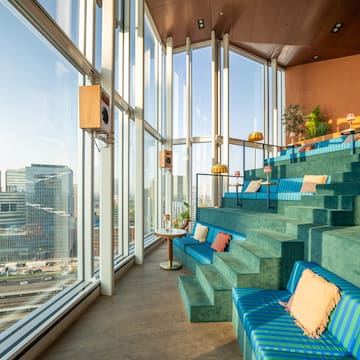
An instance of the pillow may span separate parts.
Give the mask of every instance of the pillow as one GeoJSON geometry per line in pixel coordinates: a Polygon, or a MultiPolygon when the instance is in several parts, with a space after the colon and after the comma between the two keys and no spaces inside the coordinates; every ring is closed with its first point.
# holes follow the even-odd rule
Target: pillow
{"type": "Polygon", "coordinates": [[[315,147],[314,145],[305,145],[299,149],[298,152],[300,153],[305,152],[316,148],[315,147]]]}
{"type": "Polygon", "coordinates": [[[261,185],[262,179],[258,179],[260,180],[254,180],[250,181],[250,182],[245,190],[245,192],[257,192],[259,189],[261,185]]]}
{"type": "Polygon", "coordinates": [[[231,239],[231,235],[226,233],[220,232],[219,231],[214,241],[211,246],[211,248],[212,248],[218,252],[223,252],[230,241],[231,239]]]}
{"type": "Polygon", "coordinates": [[[304,175],[302,186],[300,192],[316,192],[316,184],[325,184],[327,180],[327,175],[304,175]]]}
{"type": "Polygon", "coordinates": [[[287,305],[287,309],[294,318],[296,323],[304,332],[304,334],[312,338],[318,338],[325,330],[329,320],[329,316],[340,300],[341,296],[339,288],[313,272],[309,269],[305,269],[300,278],[295,291],[287,305]]]}
{"type": "Polygon", "coordinates": [[[193,237],[194,239],[199,241],[200,242],[204,242],[206,241],[206,237],[208,232],[208,227],[200,224],[198,223],[196,226],[193,237]]]}

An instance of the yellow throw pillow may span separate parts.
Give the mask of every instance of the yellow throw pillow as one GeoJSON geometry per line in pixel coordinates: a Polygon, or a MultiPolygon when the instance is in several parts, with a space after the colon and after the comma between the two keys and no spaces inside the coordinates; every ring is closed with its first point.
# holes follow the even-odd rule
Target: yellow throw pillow
{"type": "Polygon", "coordinates": [[[297,325],[304,330],[304,334],[317,339],[325,330],[329,320],[329,316],[340,300],[341,296],[340,291],[336,286],[313,272],[309,269],[305,269],[302,274],[295,291],[287,305],[287,309],[294,318],[297,325]]]}
{"type": "Polygon", "coordinates": [[[316,192],[316,185],[319,184],[325,184],[327,180],[327,175],[305,175],[303,179],[302,187],[300,192],[316,192]]]}
{"type": "Polygon", "coordinates": [[[250,182],[246,189],[245,188],[245,192],[257,192],[259,189],[261,185],[262,179],[258,179],[260,180],[254,180],[250,181],[250,182]]]}
{"type": "Polygon", "coordinates": [[[206,241],[206,237],[208,232],[208,227],[200,224],[198,223],[196,226],[194,233],[193,238],[199,241],[200,242],[204,242],[206,241]]]}

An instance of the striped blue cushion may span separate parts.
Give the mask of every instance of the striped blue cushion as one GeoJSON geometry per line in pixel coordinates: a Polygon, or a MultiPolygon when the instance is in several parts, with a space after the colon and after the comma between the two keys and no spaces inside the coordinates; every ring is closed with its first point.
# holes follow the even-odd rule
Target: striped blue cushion
{"type": "Polygon", "coordinates": [[[288,353],[295,353],[302,354],[303,358],[310,359],[310,356],[322,356],[325,360],[325,356],[345,357],[350,354],[345,347],[327,330],[320,339],[312,339],[303,335],[303,331],[299,327],[295,325],[294,320],[289,314],[285,312],[283,307],[278,304],[278,300],[287,301],[291,293],[285,290],[240,289],[234,289],[232,295],[233,300],[243,324],[247,335],[250,340],[256,359],[264,359],[266,352],[270,350],[288,353]]]}
{"type": "Polygon", "coordinates": [[[351,356],[339,356],[333,357],[335,356],[317,355],[312,355],[306,354],[306,356],[303,355],[305,354],[298,353],[277,351],[273,350],[263,350],[262,353],[262,360],[280,360],[282,359],[287,360],[292,359],[294,360],[298,359],[305,360],[303,359],[310,360],[342,360],[355,359],[351,356]]]}

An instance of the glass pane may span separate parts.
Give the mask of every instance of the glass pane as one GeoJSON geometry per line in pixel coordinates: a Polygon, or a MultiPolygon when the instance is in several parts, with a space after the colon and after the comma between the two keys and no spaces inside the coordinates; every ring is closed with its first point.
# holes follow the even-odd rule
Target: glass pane
{"type": "MultiPolygon", "coordinates": [[[[196,173],[211,174],[212,158],[211,143],[198,143],[192,145],[192,194],[196,194],[196,173]]],[[[212,206],[212,176],[208,175],[202,176],[198,176],[198,206],[212,206]]],[[[195,196],[193,196],[192,203],[192,214],[196,213],[195,212],[195,196]]]]}
{"type": "Polygon", "coordinates": [[[62,29],[71,39],[78,47],[79,45],[79,1],[63,0],[37,0],[62,29]]]}
{"type": "Polygon", "coordinates": [[[130,145],[129,152],[129,252],[133,252],[134,248],[135,234],[135,166],[136,162],[135,145],[135,125],[134,121],[130,121],[130,132],[129,147],[130,145]]]}
{"type": "Polygon", "coordinates": [[[187,209],[184,202],[189,203],[189,196],[187,190],[187,184],[188,178],[186,175],[187,171],[186,166],[186,145],[173,145],[173,171],[172,169],[173,176],[173,218],[178,220],[178,226],[181,227],[185,218],[186,217],[182,216],[187,209]]]}
{"type": "Polygon", "coordinates": [[[144,114],[145,120],[155,128],[157,129],[157,85],[156,76],[159,75],[156,71],[157,59],[158,52],[157,51],[157,42],[154,34],[151,28],[147,19],[145,19],[145,23],[144,34],[145,38],[144,47],[144,114]]]}
{"type": "Polygon", "coordinates": [[[120,146],[122,146],[122,141],[119,140],[122,139],[120,129],[122,122],[122,113],[119,109],[115,108],[114,135],[115,133],[114,146],[114,207],[113,211],[114,221],[114,256],[121,255],[123,247],[121,243],[122,239],[122,198],[121,179],[123,178],[122,153],[120,146]]]}
{"type": "Polygon", "coordinates": [[[229,110],[230,123],[229,125],[230,137],[243,139],[247,139],[249,134],[255,131],[264,132],[264,65],[256,62],[234,52],[230,50],[229,59],[230,73],[229,80],[230,94],[229,103],[230,101],[229,110]]]}
{"type": "Polygon", "coordinates": [[[130,100],[130,105],[134,107],[135,105],[135,1],[130,1],[130,97],[129,102],[130,100]]]}
{"type": "Polygon", "coordinates": [[[100,71],[101,71],[102,65],[102,8],[98,6],[96,6],[96,23],[95,32],[96,30],[95,37],[95,67],[100,71]]]}
{"type": "Polygon", "coordinates": [[[192,52],[192,136],[207,136],[211,135],[212,123],[211,88],[211,47],[204,47],[206,48],[194,49],[192,52]]]}
{"type": "Polygon", "coordinates": [[[100,253],[100,233],[99,235],[100,227],[100,177],[101,172],[100,167],[100,147],[102,144],[97,140],[95,140],[94,147],[94,193],[93,198],[94,206],[93,225],[94,257],[94,270],[98,269],[99,265],[100,253]]]}
{"type": "Polygon", "coordinates": [[[144,204],[144,236],[154,231],[156,225],[157,213],[157,167],[158,169],[157,162],[158,156],[157,145],[156,140],[147,133],[145,133],[144,140],[145,141],[144,146],[144,204]]]}
{"type": "Polygon", "coordinates": [[[115,36],[115,47],[114,52],[115,52],[114,75],[114,86],[116,91],[122,96],[123,94],[122,87],[123,69],[119,68],[122,64],[123,48],[121,47],[122,43],[123,33],[123,7],[122,0],[118,0],[118,4],[117,21],[118,26],[116,27],[115,36]]]}
{"type": "Polygon", "coordinates": [[[183,52],[174,55],[173,58],[173,138],[185,138],[186,136],[186,82],[186,54],[183,52]]]}
{"type": "Polygon", "coordinates": [[[35,309],[77,278],[77,220],[76,205],[78,177],[78,85],[79,73],[73,69],[69,63],[23,24],[19,17],[13,15],[4,2],[0,2],[0,22],[6,31],[6,36],[0,36],[0,45],[2,52],[0,59],[0,66],[3,70],[0,88],[0,119],[8,119],[0,134],[0,145],[2,156],[0,162],[0,169],[3,175],[0,196],[0,307],[7,310],[0,313],[0,331],[5,330],[9,325],[27,315],[31,309],[35,309]],[[27,297],[20,297],[25,292],[31,292],[27,297]]]}

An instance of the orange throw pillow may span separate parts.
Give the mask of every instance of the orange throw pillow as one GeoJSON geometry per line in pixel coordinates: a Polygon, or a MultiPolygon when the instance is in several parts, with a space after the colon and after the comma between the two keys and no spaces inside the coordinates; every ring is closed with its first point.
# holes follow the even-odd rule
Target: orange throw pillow
{"type": "Polygon", "coordinates": [[[331,313],[340,300],[341,296],[339,288],[313,272],[309,269],[305,269],[302,274],[295,291],[287,305],[287,309],[294,318],[296,323],[304,332],[304,334],[312,338],[318,338],[325,331],[331,313]]]}
{"type": "Polygon", "coordinates": [[[220,232],[219,232],[216,237],[214,241],[211,246],[211,248],[212,248],[218,252],[223,252],[230,241],[231,239],[231,235],[226,233],[220,232]]]}
{"type": "Polygon", "coordinates": [[[304,175],[302,186],[300,192],[316,192],[316,185],[319,184],[325,184],[327,180],[327,175],[304,175]]]}

